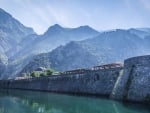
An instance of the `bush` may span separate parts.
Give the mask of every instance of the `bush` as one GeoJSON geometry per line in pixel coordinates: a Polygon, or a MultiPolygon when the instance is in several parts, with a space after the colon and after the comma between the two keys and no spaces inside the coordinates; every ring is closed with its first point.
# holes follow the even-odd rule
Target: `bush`
{"type": "Polygon", "coordinates": [[[40,74],[41,77],[47,76],[45,72],[41,73],[40,74]]]}
{"type": "Polygon", "coordinates": [[[38,77],[38,74],[36,72],[32,72],[30,76],[33,77],[38,77]]]}
{"type": "Polygon", "coordinates": [[[52,75],[53,72],[55,72],[51,69],[47,69],[46,72],[47,75],[52,75]]]}

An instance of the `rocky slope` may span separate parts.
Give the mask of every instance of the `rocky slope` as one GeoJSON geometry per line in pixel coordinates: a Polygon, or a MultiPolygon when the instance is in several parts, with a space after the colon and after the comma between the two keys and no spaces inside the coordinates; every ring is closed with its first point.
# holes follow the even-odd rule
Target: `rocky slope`
{"type": "Polygon", "coordinates": [[[34,34],[34,32],[32,28],[26,27],[14,18],[9,14],[2,9],[0,9],[0,75],[1,77],[2,73],[7,65],[8,65],[8,59],[15,54],[17,54],[15,53],[21,49],[21,46],[18,45],[24,38],[31,34],[34,34]]]}
{"type": "Polygon", "coordinates": [[[28,55],[34,55],[36,54],[49,52],[57,47],[61,45],[63,45],[71,41],[77,41],[86,39],[91,38],[98,35],[99,33],[99,32],[93,29],[88,26],[81,26],[77,28],[64,28],[57,24],[54,25],[50,27],[49,28],[43,35],[38,36],[34,42],[33,42],[34,44],[29,45],[28,48],[23,48],[23,50],[18,52],[15,57],[15,58],[17,57],[21,57],[27,54],[28,55]]]}
{"type": "Polygon", "coordinates": [[[25,37],[31,34],[34,34],[34,32],[32,28],[30,28],[26,27],[14,18],[9,14],[3,10],[1,8],[0,11],[0,18],[1,16],[0,21],[0,46],[9,58],[12,55],[10,54],[15,54],[16,51],[14,51],[10,53],[10,50],[18,45],[18,43],[22,41],[25,37]]]}
{"type": "Polygon", "coordinates": [[[150,40],[148,37],[143,39],[129,31],[123,30],[119,30],[118,28],[118,30],[101,33],[100,35],[95,37],[96,38],[88,39],[83,41],[75,42],[68,43],[67,45],[59,47],[51,52],[46,54],[41,54],[37,56],[35,56],[33,60],[24,68],[22,72],[28,72],[32,71],[38,67],[42,66],[45,67],[50,67],[54,69],[59,71],[63,71],[78,68],[85,68],[90,67],[94,65],[98,65],[103,64],[115,62],[121,62],[125,59],[133,56],[149,54],[150,53],[149,48],[150,40]]]}
{"type": "Polygon", "coordinates": [[[22,70],[22,74],[24,72],[30,72],[34,70],[39,67],[52,67],[53,69],[61,71],[73,69],[77,68],[90,67],[97,64],[97,60],[99,59],[87,51],[83,48],[82,47],[79,43],[73,42],[71,42],[65,46],[61,46],[52,51],[53,52],[38,55],[34,57],[32,61],[22,70]]]}

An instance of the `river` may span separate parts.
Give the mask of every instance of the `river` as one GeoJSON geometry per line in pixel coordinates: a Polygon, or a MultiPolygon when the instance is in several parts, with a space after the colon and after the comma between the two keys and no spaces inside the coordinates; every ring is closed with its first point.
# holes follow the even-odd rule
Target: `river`
{"type": "Polygon", "coordinates": [[[0,113],[150,113],[150,110],[149,106],[144,105],[140,104],[123,103],[106,99],[97,97],[90,97],[66,95],[67,94],[60,94],[44,92],[27,91],[11,90],[0,90],[0,113]]]}

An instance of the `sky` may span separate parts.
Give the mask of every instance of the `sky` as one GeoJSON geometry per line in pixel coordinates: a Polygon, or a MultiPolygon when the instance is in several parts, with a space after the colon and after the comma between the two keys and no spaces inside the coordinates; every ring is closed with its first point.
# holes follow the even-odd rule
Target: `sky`
{"type": "Polygon", "coordinates": [[[25,26],[32,27],[38,34],[42,34],[51,26],[55,24],[59,24],[64,27],[69,27],[74,28],[79,26],[88,25],[99,31],[115,29],[141,28],[142,27],[150,27],[150,0],[0,0],[0,7],[9,13],[15,18],[25,25],[25,26]]]}

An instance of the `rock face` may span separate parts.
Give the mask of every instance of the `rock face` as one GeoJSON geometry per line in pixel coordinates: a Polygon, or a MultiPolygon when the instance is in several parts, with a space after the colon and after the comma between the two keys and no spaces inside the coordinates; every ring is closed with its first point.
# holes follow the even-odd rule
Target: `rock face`
{"type": "Polygon", "coordinates": [[[130,101],[134,101],[145,102],[149,101],[150,103],[150,56],[139,56],[141,57],[136,57],[130,58],[126,60],[125,59],[124,66],[124,72],[118,79],[112,92],[111,97],[111,98],[116,99],[130,101]]]}

